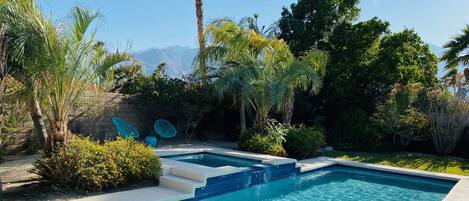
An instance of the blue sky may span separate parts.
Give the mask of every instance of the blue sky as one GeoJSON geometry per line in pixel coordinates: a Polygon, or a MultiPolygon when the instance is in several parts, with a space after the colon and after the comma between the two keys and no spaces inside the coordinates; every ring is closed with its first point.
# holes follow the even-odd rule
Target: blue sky
{"type": "MultiPolygon", "coordinates": [[[[194,0],[38,0],[40,7],[54,19],[60,19],[66,16],[72,6],[77,5],[90,9],[101,12],[103,17],[97,26],[98,30],[97,38],[106,42],[112,47],[126,47],[130,44],[131,50],[138,51],[153,47],[164,47],[174,45],[197,47],[196,22],[194,0]]],[[[400,31],[406,27],[415,29],[426,42],[440,46],[456,34],[460,33],[465,24],[469,24],[469,0],[361,0],[360,4],[361,12],[359,21],[369,19],[375,16],[390,22],[392,31],[400,31]]],[[[298,0],[204,0],[204,15],[206,23],[213,19],[226,16],[235,19],[239,19],[245,16],[250,16],[255,13],[259,14],[261,24],[270,24],[279,19],[282,7],[290,5],[298,0]]]]}

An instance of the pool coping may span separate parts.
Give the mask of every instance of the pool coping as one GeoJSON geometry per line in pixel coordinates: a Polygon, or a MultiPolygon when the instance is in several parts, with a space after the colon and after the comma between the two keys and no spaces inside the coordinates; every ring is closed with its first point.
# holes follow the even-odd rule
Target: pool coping
{"type": "Polygon", "coordinates": [[[327,167],[334,165],[341,165],[359,168],[374,170],[393,173],[436,179],[453,181],[457,182],[455,185],[446,196],[442,201],[461,201],[469,199],[469,176],[456,175],[452,174],[431,172],[427,171],[396,167],[383,165],[360,162],[326,157],[316,157],[298,161],[300,168],[300,172],[304,173],[327,167]]]}

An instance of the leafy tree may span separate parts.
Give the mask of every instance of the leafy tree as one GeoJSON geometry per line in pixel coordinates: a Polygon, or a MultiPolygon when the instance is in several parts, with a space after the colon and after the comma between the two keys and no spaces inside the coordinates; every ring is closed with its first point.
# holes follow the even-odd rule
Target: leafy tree
{"type": "MultiPolygon", "coordinates": [[[[328,51],[330,56],[330,61],[326,69],[325,89],[321,95],[325,98],[327,119],[328,126],[336,136],[348,134],[352,136],[360,136],[360,133],[354,133],[344,128],[338,128],[342,125],[347,126],[351,122],[339,122],[343,120],[347,121],[348,116],[347,111],[361,110],[363,115],[362,122],[354,122],[367,128],[368,136],[375,136],[371,123],[366,117],[375,112],[378,106],[384,104],[388,101],[391,90],[395,84],[400,83],[406,85],[419,84],[425,87],[432,87],[437,85],[436,71],[437,67],[437,61],[435,55],[430,52],[427,45],[421,41],[420,37],[413,30],[406,30],[396,33],[389,34],[389,24],[374,17],[373,19],[355,24],[343,23],[337,26],[329,39],[328,51]]],[[[378,107],[383,112],[395,112],[388,103],[387,107],[378,107]]],[[[408,113],[398,113],[407,116],[420,117],[417,112],[407,111],[408,113]]],[[[370,140],[370,146],[377,142],[370,140]]],[[[350,143],[358,143],[351,139],[350,143]]],[[[348,145],[354,148],[358,146],[348,145]]],[[[390,121],[399,119],[388,119],[390,121]]],[[[361,146],[365,142],[360,142],[361,146]]],[[[342,139],[350,139],[345,137],[342,139]]]]}
{"type": "Polygon", "coordinates": [[[436,77],[437,69],[437,58],[430,50],[428,45],[424,43],[415,31],[406,29],[404,31],[387,35],[381,40],[380,47],[381,51],[379,53],[377,64],[382,66],[391,71],[388,73],[394,77],[392,81],[404,84],[420,83],[425,87],[432,87],[436,85],[438,81],[436,77]]]}
{"type": "Polygon", "coordinates": [[[354,20],[358,17],[359,11],[358,4],[359,0],[300,0],[295,4],[291,4],[290,9],[283,7],[282,16],[278,23],[279,29],[278,36],[289,44],[291,50],[295,55],[299,55],[313,47],[321,49],[328,43],[329,37],[337,25],[346,22],[350,22],[354,20]]]}
{"type": "Polygon", "coordinates": [[[330,45],[327,50],[330,56],[330,60],[326,69],[325,88],[323,95],[326,100],[327,108],[332,109],[330,118],[334,119],[334,114],[343,107],[347,107],[356,106],[364,109],[368,112],[373,111],[375,103],[381,100],[384,100],[393,84],[392,79],[388,73],[388,69],[381,66],[373,66],[379,52],[379,46],[381,37],[388,32],[389,23],[374,18],[373,19],[355,24],[345,23],[338,25],[330,38],[330,45]]]}

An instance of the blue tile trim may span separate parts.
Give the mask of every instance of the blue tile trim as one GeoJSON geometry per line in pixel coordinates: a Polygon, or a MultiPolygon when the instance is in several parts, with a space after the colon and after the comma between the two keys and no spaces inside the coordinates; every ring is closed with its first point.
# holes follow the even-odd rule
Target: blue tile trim
{"type": "Polygon", "coordinates": [[[295,163],[288,163],[290,164],[274,165],[268,165],[260,164],[252,166],[251,168],[241,172],[209,178],[207,180],[205,187],[197,188],[195,191],[195,198],[187,200],[200,200],[211,197],[235,191],[250,187],[256,185],[284,178],[298,175],[300,173],[299,168],[296,168],[295,163]]]}

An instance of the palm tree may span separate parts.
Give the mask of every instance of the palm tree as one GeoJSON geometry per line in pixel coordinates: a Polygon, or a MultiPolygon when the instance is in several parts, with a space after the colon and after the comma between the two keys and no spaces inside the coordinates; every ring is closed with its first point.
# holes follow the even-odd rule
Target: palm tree
{"type": "Polygon", "coordinates": [[[205,39],[203,27],[203,4],[202,0],[195,0],[196,13],[197,21],[198,38],[200,59],[198,60],[199,62],[199,69],[202,81],[205,84],[207,81],[207,70],[206,66],[205,47],[205,39]]]}
{"type": "Polygon", "coordinates": [[[53,55],[56,56],[55,65],[48,65],[45,72],[44,70],[40,75],[42,79],[40,83],[45,95],[46,105],[48,109],[46,113],[51,132],[51,140],[52,144],[66,142],[69,133],[68,124],[69,115],[84,95],[91,93],[99,92],[106,79],[103,79],[109,71],[126,62],[132,62],[133,58],[125,52],[120,52],[110,53],[106,52],[103,45],[96,46],[96,42],[94,39],[95,32],[89,33],[91,37],[86,37],[90,26],[95,19],[99,16],[99,13],[93,13],[88,10],[78,7],[73,7],[71,14],[71,18],[65,22],[64,32],[58,34],[57,39],[50,43],[48,51],[53,55]]]}
{"type": "MultiPolygon", "coordinates": [[[[216,20],[208,26],[204,34],[210,45],[206,47],[204,54],[207,58],[208,63],[214,67],[210,67],[210,78],[218,79],[224,76],[229,77],[227,73],[237,68],[244,69],[258,65],[257,60],[266,44],[267,39],[253,32],[249,31],[249,29],[242,27],[232,21],[225,18],[216,20]],[[255,41],[250,39],[258,39],[255,41]]],[[[234,98],[235,102],[240,104],[240,125],[241,129],[246,129],[246,109],[249,103],[248,95],[242,91],[246,90],[241,86],[249,83],[248,78],[240,80],[245,81],[245,83],[241,82],[229,84],[229,83],[226,84],[227,88],[220,87],[221,96],[226,91],[230,90],[231,94],[234,98]]],[[[196,62],[201,59],[200,53],[194,60],[196,62]]],[[[256,77],[256,75],[251,75],[251,77],[256,77]]],[[[218,83],[222,83],[219,79],[218,83]]]]}
{"type": "Polygon", "coordinates": [[[7,65],[8,65],[8,73],[15,79],[21,83],[23,91],[21,94],[26,94],[25,101],[28,103],[31,117],[34,125],[34,131],[37,137],[40,147],[45,147],[45,143],[48,136],[40,105],[40,94],[38,93],[36,80],[38,80],[36,72],[41,71],[44,66],[42,62],[47,60],[47,55],[43,54],[46,42],[49,38],[48,34],[52,31],[53,26],[51,21],[45,19],[36,7],[33,1],[29,0],[13,0],[9,1],[5,1],[0,4],[0,23],[8,28],[5,33],[7,65]]]}
{"type": "Polygon", "coordinates": [[[272,104],[275,104],[277,111],[282,113],[284,126],[290,126],[294,107],[295,90],[309,91],[313,95],[318,93],[322,84],[322,78],[320,72],[324,72],[328,57],[324,52],[317,50],[311,50],[299,59],[296,59],[284,68],[280,68],[272,75],[274,83],[270,90],[272,104]]]}
{"type": "Polygon", "coordinates": [[[458,64],[469,65],[469,24],[464,28],[462,34],[455,37],[450,41],[443,46],[448,49],[442,56],[442,60],[446,61],[446,66],[447,73],[444,77],[450,78],[454,80],[456,76],[457,72],[457,68],[458,64]]]}
{"type": "Polygon", "coordinates": [[[266,123],[270,112],[273,107],[283,114],[284,124],[290,125],[294,101],[295,90],[309,90],[313,95],[319,91],[321,84],[321,74],[324,74],[327,61],[327,54],[317,50],[311,50],[298,59],[294,59],[286,44],[282,40],[270,39],[265,36],[266,31],[257,25],[256,17],[252,18],[247,17],[237,23],[232,20],[224,18],[216,20],[207,28],[206,35],[210,44],[206,49],[209,63],[219,67],[213,76],[219,79],[215,83],[221,96],[230,92],[240,103],[240,114],[241,128],[246,129],[245,107],[249,104],[256,113],[255,125],[262,127],[266,123]]]}
{"type": "Polygon", "coordinates": [[[54,145],[66,142],[68,132],[68,123],[70,112],[79,104],[85,93],[96,92],[100,90],[102,85],[106,80],[106,73],[124,61],[132,61],[132,57],[123,52],[110,53],[106,52],[103,46],[94,40],[95,33],[86,33],[91,23],[98,17],[98,13],[93,13],[82,8],[74,7],[69,20],[64,22],[60,29],[56,27],[52,21],[45,18],[32,0],[13,0],[0,5],[0,20],[8,26],[7,38],[8,44],[8,55],[11,74],[15,79],[21,82],[29,98],[31,107],[31,114],[40,143],[42,147],[53,149],[54,145]],[[43,111],[45,111],[50,132],[49,136],[43,120],[43,111]]]}

